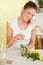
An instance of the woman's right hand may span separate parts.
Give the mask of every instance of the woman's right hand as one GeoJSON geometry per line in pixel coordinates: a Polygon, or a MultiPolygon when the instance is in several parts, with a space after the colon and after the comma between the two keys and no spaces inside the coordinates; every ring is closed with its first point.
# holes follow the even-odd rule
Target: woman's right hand
{"type": "Polygon", "coordinates": [[[16,39],[19,40],[23,40],[25,36],[22,34],[20,33],[16,35],[16,39]]]}

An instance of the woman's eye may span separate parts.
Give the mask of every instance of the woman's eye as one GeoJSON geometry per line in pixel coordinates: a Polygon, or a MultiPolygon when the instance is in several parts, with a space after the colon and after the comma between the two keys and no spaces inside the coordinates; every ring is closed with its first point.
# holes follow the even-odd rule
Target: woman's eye
{"type": "Polygon", "coordinates": [[[32,13],[28,12],[26,13],[30,14],[32,13]]]}
{"type": "Polygon", "coordinates": [[[34,16],[33,14],[32,17],[34,16]]]}

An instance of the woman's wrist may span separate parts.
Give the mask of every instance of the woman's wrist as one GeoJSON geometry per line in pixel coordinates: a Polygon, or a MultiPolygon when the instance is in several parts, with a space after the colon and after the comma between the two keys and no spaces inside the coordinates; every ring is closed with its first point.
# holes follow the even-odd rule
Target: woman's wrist
{"type": "Polygon", "coordinates": [[[14,39],[15,42],[17,40],[17,36],[13,37],[14,39]]]}
{"type": "Polygon", "coordinates": [[[27,51],[27,53],[30,53],[30,49],[29,45],[26,45],[27,51]]]}

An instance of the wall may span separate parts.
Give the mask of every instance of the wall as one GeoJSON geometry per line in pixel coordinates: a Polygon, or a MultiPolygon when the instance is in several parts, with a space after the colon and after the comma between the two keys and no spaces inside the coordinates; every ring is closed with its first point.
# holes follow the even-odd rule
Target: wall
{"type": "Polygon", "coordinates": [[[22,9],[21,9],[26,2],[30,0],[0,0],[0,43],[6,43],[6,20],[7,22],[8,18],[17,17],[19,14],[20,16],[20,13],[22,9]]]}
{"type": "Polygon", "coordinates": [[[35,24],[40,26],[43,31],[43,13],[36,13],[34,17],[32,18],[35,20],[35,24]]]}

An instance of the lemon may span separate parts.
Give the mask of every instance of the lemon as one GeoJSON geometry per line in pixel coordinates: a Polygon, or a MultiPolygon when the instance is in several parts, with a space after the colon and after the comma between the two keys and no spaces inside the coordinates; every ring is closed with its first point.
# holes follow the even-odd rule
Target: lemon
{"type": "Polygon", "coordinates": [[[43,61],[43,57],[40,57],[40,60],[43,61]]]}
{"type": "Polygon", "coordinates": [[[32,53],[36,53],[41,54],[37,51],[33,51],[32,53]]]}

